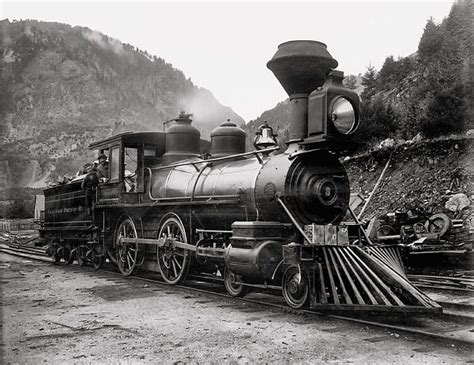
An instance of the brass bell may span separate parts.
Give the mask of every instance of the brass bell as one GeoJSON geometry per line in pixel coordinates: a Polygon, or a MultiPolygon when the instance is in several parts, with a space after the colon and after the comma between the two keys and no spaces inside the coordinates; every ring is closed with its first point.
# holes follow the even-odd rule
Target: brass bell
{"type": "Polygon", "coordinates": [[[273,132],[273,128],[269,126],[267,121],[264,121],[264,124],[260,126],[256,133],[256,136],[254,142],[254,147],[257,149],[263,149],[271,147],[278,146],[278,142],[276,138],[277,134],[273,132]]]}

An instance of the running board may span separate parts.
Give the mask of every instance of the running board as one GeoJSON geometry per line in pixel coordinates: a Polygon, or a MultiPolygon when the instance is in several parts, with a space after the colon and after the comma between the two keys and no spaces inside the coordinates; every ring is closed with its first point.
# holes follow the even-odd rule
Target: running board
{"type": "Polygon", "coordinates": [[[377,250],[368,250],[368,254],[360,246],[313,245],[301,245],[292,243],[283,247],[284,264],[297,265],[306,277],[309,288],[309,305],[311,309],[322,311],[385,311],[408,312],[442,312],[442,308],[434,301],[411,284],[405,276],[399,270],[388,265],[389,260],[377,250]]]}

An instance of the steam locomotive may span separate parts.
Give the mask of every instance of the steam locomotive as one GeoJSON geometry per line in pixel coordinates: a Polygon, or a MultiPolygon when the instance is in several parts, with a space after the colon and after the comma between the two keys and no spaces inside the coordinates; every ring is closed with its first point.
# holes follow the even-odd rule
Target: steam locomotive
{"type": "Polygon", "coordinates": [[[314,41],[291,41],[282,44],[267,65],[289,95],[291,111],[290,139],[284,152],[276,155],[278,145],[273,130],[266,123],[257,131],[254,151],[245,151],[246,133],[229,121],[214,130],[210,142],[202,140],[189,115],[183,113],[169,124],[164,132],[124,133],[91,144],[90,148],[108,157],[107,179],[98,179],[94,170],[66,184],[45,189],[45,220],[40,234],[50,245],[49,253],[59,262],[89,264],[98,269],[106,259],[115,263],[123,275],[130,275],[138,268],[159,272],[165,282],[172,285],[183,282],[189,274],[221,277],[230,296],[242,296],[252,289],[280,289],[289,306],[299,308],[308,304],[312,308],[345,308],[439,310],[439,306],[410,284],[392,258],[397,255],[373,246],[357,246],[349,243],[347,226],[341,223],[348,209],[350,190],[348,177],[337,157],[337,151],[345,147],[358,125],[359,97],[342,85],[343,73],[335,69],[338,63],[328,52],[325,44],[314,41]]]}

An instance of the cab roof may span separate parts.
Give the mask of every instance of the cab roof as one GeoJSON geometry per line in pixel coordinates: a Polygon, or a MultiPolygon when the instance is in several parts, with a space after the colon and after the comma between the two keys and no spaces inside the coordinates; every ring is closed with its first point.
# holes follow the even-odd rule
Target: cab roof
{"type": "Polygon", "coordinates": [[[105,149],[113,145],[122,145],[130,147],[133,146],[138,146],[142,144],[159,145],[165,146],[166,140],[166,136],[164,132],[125,132],[107,138],[102,140],[91,143],[88,147],[91,150],[105,149]]]}

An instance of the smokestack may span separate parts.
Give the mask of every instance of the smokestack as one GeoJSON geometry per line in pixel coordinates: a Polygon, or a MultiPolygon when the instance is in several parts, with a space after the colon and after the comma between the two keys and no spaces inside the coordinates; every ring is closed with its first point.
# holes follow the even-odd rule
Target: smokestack
{"type": "Polygon", "coordinates": [[[329,53],[326,48],[326,44],[317,41],[301,40],[296,40],[280,44],[277,51],[271,60],[267,63],[267,67],[272,71],[290,97],[291,112],[290,127],[290,141],[287,143],[297,142],[307,137],[308,113],[308,95],[317,88],[323,85],[327,74],[333,69],[337,67],[338,63],[329,53]]]}

